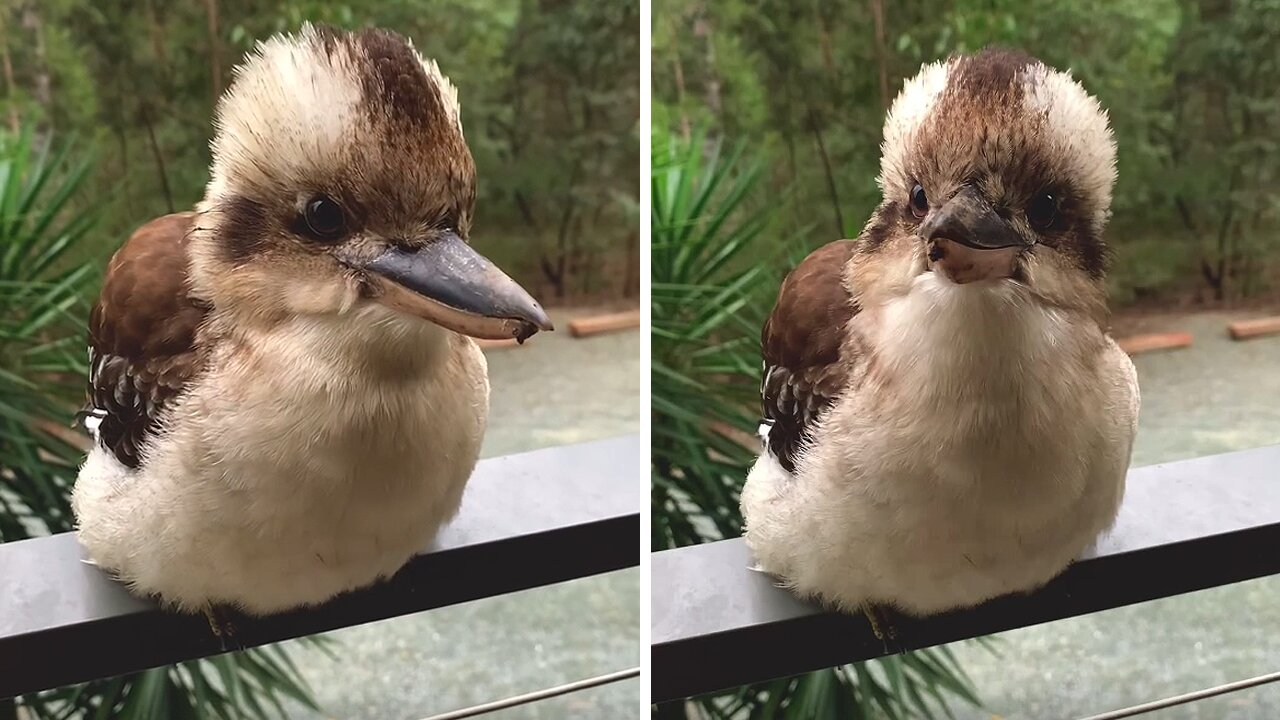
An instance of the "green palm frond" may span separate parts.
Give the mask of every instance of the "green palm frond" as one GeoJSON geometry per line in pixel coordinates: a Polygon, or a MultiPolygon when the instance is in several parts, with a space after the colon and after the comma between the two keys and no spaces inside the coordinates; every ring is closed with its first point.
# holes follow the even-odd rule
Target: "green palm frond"
{"type": "Polygon", "coordinates": [[[67,253],[87,236],[99,209],[93,206],[77,207],[73,200],[93,161],[87,154],[74,161],[73,143],[67,143],[56,153],[35,146],[32,132],[19,134],[0,136],[0,542],[71,529],[73,524],[67,499],[81,452],[67,433],[55,433],[52,428],[65,426],[82,395],[86,355],[83,338],[87,291],[94,277],[90,263],[72,263],[67,253]]]}

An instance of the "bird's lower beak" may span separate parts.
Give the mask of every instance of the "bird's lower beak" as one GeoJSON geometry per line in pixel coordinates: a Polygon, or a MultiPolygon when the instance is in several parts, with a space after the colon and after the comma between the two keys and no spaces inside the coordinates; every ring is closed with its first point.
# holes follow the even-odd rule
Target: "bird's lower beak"
{"type": "Polygon", "coordinates": [[[1008,278],[1014,274],[1016,260],[1031,244],[973,188],[965,187],[941,207],[931,212],[920,227],[920,234],[929,245],[928,259],[931,269],[939,270],[956,283],[963,284],[976,281],[1008,278]]]}
{"type": "Polygon", "coordinates": [[[375,300],[400,311],[424,318],[452,331],[478,338],[493,339],[514,338],[522,342],[540,330],[553,330],[552,323],[539,303],[517,283],[453,232],[446,232],[420,247],[406,248],[394,246],[360,266],[370,274],[376,289],[375,300]]]}

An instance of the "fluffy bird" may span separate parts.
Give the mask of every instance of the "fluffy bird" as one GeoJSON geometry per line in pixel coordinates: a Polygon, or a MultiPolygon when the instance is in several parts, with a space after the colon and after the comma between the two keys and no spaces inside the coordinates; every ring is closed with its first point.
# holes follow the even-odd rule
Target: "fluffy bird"
{"type": "Polygon", "coordinates": [[[865,610],[876,627],[876,612],[891,608],[913,615],[927,615],[1038,587],[1060,573],[1112,525],[1119,509],[1137,423],[1139,396],[1134,366],[1108,335],[1104,234],[1115,176],[1115,145],[1103,108],[1070,76],[1016,51],[990,50],[924,66],[897,97],[885,122],[880,176],[883,200],[857,239],[838,241],[816,250],[787,276],[763,332],[765,450],[750,472],[741,496],[747,541],[762,570],[778,576],[795,592],[847,611],[865,610]]]}
{"type": "Polygon", "coordinates": [[[179,610],[209,613],[222,607],[263,614],[316,603],[391,575],[429,542],[457,510],[485,430],[489,392],[486,361],[471,337],[523,339],[552,325],[535,299],[468,244],[476,188],[475,167],[463,135],[455,87],[396,33],[373,29],[352,33],[308,26],[295,36],[278,36],[260,44],[241,67],[218,105],[210,182],[195,211],[165,216],[142,226],[113,257],[90,322],[91,404],[85,415],[96,440],[73,489],[79,537],[91,560],[141,593],[179,610]]]}

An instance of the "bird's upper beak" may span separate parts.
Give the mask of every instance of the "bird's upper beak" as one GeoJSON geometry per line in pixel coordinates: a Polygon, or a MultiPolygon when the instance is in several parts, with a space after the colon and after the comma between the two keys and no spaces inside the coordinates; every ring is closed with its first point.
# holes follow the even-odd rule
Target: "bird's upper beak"
{"type": "Polygon", "coordinates": [[[1012,276],[1018,256],[1032,244],[1016,231],[975,188],[966,186],[941,207],[931,211],[920,227],[919,234],[929,245],[929,261],[932,269],[940,270],[956,283],[962,284],[983,280],[1008,278],[1012,276]]]}
{"type": "Polygon", "coordinates": [[[403,312],[424,318],[452,331],[478,338],[493,339],[514,338],[522,342],[540,330],[553,330],[553,326],[545,311],[527,291],[452,231],[447,231],[418,247],[393,246],[374,258],[358,265],[368,273],[377,289],[375,300],[403,312]]]}

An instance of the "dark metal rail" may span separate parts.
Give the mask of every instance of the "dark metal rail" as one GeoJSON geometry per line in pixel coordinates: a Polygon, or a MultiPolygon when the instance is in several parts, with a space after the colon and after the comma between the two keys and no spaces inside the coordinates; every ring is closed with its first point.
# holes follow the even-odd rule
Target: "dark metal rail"
{"type": "Polygon", "coordinates": [[[748,569],[754,562],[740,538],[656,553],[652,560],[652,701],[659,703],[761,681],[1089,613],[1280,573],[1280,446],[1138,468],[1130,472],[1126,494],[1117,525],[1094,552],[1034,594],[1001,598],[972,609],[924,619],[894,618],[897,639],[888,646],[874,637],[865,618],[828,613],[779,589],[770,577],[748,569]]]}
{"type": "MultiPolygon", "coordinates": [[[[482,461],[469,484],[459,517],[445,529],[433,548],[414,559],[392,579],[373,588],[342,596],[320,607],[258,619],[237,618],[233,649],[250,647],[630,567],[639,564],[639,498],[637,469],[643,466],[639,436],[630,436],[482,461]]],[[[153,602],[134,597],[96,568],[82,563],[82,550],[71,533],[0,545],[0,698],[212,655],[225,651],[204,617],[161,612],[153,602]]]]}

